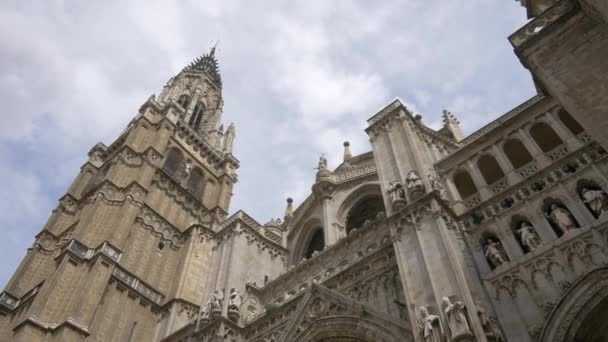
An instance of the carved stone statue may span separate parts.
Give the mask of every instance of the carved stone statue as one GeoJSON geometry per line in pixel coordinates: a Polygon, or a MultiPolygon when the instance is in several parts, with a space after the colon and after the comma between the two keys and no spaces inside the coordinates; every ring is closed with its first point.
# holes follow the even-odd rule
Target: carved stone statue
{"type": "Polygon", "coordinates": [[[506,262],[505,257],[503,256],[501,243],[490,238],[488,238],[484,247],[484,253],[487,259],[494,267],[498,267],[506,262]]]}
{"type": "Polygon", "coordinates": [[[210,299],[210,311],[213,312],[219,311],[221,312],[224,296],[224,292],[220,290],[215,290],[212,295],[210,299]]]}
{"type": "Polygon", "coordinates": [[[394,203],[400,201],[405,201],[405,193],[403,187],[401,183],[397,181],[393,181],[389,183],[387,191],[389,194],[391,198],[391,202],[394,203]]]}
{"type": "Polygon", "coordinates": [[[416,197],[420,195],[424,192],[424,186],[422,181],[415,170],[411,170],[408,174],[406,178],[406,189],[407,187],[409,193],[414,197],[416,197]]]}
{"type": "Polygon", "coordinates": [[[444,310],[449,330],[451,334],[453,340],[456,341],[464,337],[468,337],[473,336],[469,326],[466,315],[466,307],[462,301],[458,301],[454,303],[447,297],[443,297],[442,301],[445,308],[444,310]]]}
{"type": "Polygon", "coordinates": [[[212,300],[211,296],[201,308],[200,313],[200,322],[205,326],[208,322],[209,323],[211,308],[212,304],[211,305],[212,300]]]}
{"type": "Polygon", "coordinates": [[[585,187],[581,191],[581,196],[583,200],[588,206],[594,215],[598,217],[607,212],[608,212],[608,201],[606,198],[605,193],[601,190],[596,190],[585,187]]]}
{"type": "Polygon", "coordinates": [[[422,335],[423,341],[428,342],[443,342],[443,332],[441,324],[440,319],[437,315],[431,315],[426,307],[422,306],[420,308],[420,315],[419,326],[420,334],[422,335]]]}
{"type": "Polygon", "coordinates": [[[228,310],[235,311],[239,311],[242,303],[242,297],[237,290],[233,288],[230,293],[230,301],[229,305],[228,310]]]}
{"type": "Polygon", "coordinates": [[[184,166],[183,174],[183,178],[186,179],[190,176],[191,170],[192,172],[193,166],[192,161],[189,159],[185,161],[184,166]]]}
{"type": "Polygon", "coordinates": [[[496,323],[496,320],[492,317],[489,316],[484,306],[480,302],[476,302],[477,314],[479,318],[485,334],[491,341],[501,342],[505,341],[502,333],[496,323]]]}
{"type": "Polygon", "coordinates": [[[327,165],[327,160],[323,155],[321,156],[320,156],[317,169],[320,171],[329,169],[328,168],[327,165]]]}
{"type": "Polygon", "coordinates": [[[531,251],[538,247],[541,242],[533,226],[529,222],[525,221],[521,223],[520,228],[516,231],[519,235],[522,246],[526,248],[531,251]]]}
{"type": "Polygon", "coordinates": [[[429,172],[427,176],[432,190],[437,190],[439,193],[441,198],[445,200],[447,199],[446,193],[445,189],[438,176],[434,169],[429,169],[429,172]]]}
{"type": "Polygon", "coordinates": [[[570,212],[566,209],[561,207],[556,204],[552,204],[548,213],[544,214],[564,233],[566,233],[572,229],[574,229],[577,227],[575,222],[570,212]]]}

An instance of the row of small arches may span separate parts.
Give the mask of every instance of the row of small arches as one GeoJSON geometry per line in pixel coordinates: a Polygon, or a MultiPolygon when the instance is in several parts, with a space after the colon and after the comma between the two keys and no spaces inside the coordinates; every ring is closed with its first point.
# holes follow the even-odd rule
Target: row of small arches
{"type": "MultiPolygon", "coordinates": [[[[201,123],[203,118],[206,111],[206,106],[202,101],[198,101],[195,106],[191,115],[188,122],[189,125],[197,130],[201,128],[201,123]]],[[[180,107],[187,111],[191,102],[191,99],[189,95],[184,94],[179,97],[177,102],[180,107]]]]}
{"type": "MultiPolygon", "coordinates": [[[[529,131],[531,137],[542,152],[546,153],[554,149],[564,143],[561,137],[555,132],[551,126],[544,122],[538,122],[531,127],[529,131]]],[[[511,138],[502,145],[502,151],[514,169],[518,169],[533,161],[534,158],[522,142],[516,138],[511,138]]],[[[488,186],[506,177],[504,171],[494,156],[489,154],[485,154],[477,159],[477,167],[488,186]]],[[[475,194],[478,190],[468,171],[461,170],[454,174],[453,181],[455,186],[461,198],[467,198],[475,194]]],[[[576,135],[584,131],[581,125],[565,111],[561,110],[558,115],[559,118],[572,134],[576,135]]]]}
{"type": "MultiPolygon", "coordinates": [[[[559,238],[571,230],[580,228],[581,224],[568,207],[561,201],[549,198],[544,200],[542,207],[542,212],[547,222],[555,234],[559,238]]],[[[511,219],[511,231],[521,250],[525,254],[530,252],[536,248],[544,242],[531,220],[524,216],[518,215],[514,215],[511,219]]],[[[587,208],[594,218],[598,218],[608,212],[608,196],[605,191],[594,182],[587,180],[579,181],[577,193],[587,208]]],[[[489,266],[493,269],[507,262],[511,259],[501,240],[496,234],[489,232],[483,232],[479,241],[489,266]]]]}

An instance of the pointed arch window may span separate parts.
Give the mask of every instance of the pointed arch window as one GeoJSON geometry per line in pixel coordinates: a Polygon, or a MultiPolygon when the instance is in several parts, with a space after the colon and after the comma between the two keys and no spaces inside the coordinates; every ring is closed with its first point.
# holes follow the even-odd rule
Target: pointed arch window
{"type": "Polygon", "coordinates": [[[313,255],[315,252],[319,252],[323,250],[325,246],[323,230],[320,226],[311,238],[310,242],[309,243],[304,256],[306,259],[310,259],[313,255]]]}
{"type": "Polygon", "coordinates": [[[201,102],[199,101],[194,108],[193,112],[190,118],[189,123],[190,126],[196,129],[199,129],[200,127],[201,122],[205,112],[205,105],[201,102]]]}
{"type": "Polygon", "coordinates": [[[176,175],[179,170],[182,164],[183,160],[183,155],[181,151],[174,147],[169,150],[169,151],[163,167],[168,173],[176,175]]]}
{"type": "Polygon", "coordinates": [[[205,186],[205,179],[202,171],[196,166],[192,171],[188,179],[188,187],[194,194],[198,199],[202,200],[203,195],[205,186]]]}
{"type": "Polygon", "coordinates": [[[185,110],[187,110],[191,100],[189,96],[185,94],[182,94],[178,99],[177,103],[185,110]]]}

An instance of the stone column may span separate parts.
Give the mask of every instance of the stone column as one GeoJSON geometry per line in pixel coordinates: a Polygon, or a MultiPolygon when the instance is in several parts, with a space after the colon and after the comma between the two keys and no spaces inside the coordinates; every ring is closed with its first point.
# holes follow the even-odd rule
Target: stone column
{"type": "Polygon", "coordinates": [[[482,201],[489,199],[492,195],[481,172],[473,162],[472,160],[467,160],[467,168],[476,187],[480,195],[482,201]]]}
{"type": "Polygon", "coordinates": [[[562,122],[553,111],[550,111],[545,114],[545,117],[551,126],[562,140],[568,147],[569,151],[573,151],[583,146],[582,144],[562,122]]]}
{"type": "Polygon", "coordinates": [[[516,134],[524,145],[530,154],[532,155],[533,159],[538,161],[539,168],[543,168],[549,166],[551,163],[550,159],[548,158],[532,138],[522,128],[518,129],[516,134]]]}
{"type": "Polygon", "coordinates": [[[518,184],[521,180],[521,176],[517,173],[508,159],[496,144],[491,147],[493,154],[503,171],[510,185],[518,184]]]}

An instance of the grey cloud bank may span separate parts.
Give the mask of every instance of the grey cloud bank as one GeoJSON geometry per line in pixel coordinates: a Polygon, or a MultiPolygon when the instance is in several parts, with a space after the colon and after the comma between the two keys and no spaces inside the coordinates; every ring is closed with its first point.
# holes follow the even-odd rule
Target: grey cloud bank
{"type": "Polygon", "coordinates": [[[423,116],[426,123],[438,128],[441,110],[446,107],[457,115],[468,133],[527,99],[534,93],[530,77],[519,63],[505,37],[525,22],[525,14],[515,1],[385,1],[381,7],[365,1],[250,2],[228,1],[183,2],[127,1],[82,2],[72,1],[11,1],[0,4],[0,99],[3,105],[0,133],[0,223],[6,236],[0,243],[4,263],[0,271],[0,283],[6,283],[85,158],[87,152],[97,141],[112,142],[150,94],[159,92],[168,78],[219,40],[219,60],[224,83],[225,119],[237,125],[236,155],[242,163],[234,193],[233,210],[243,209],[262,222],[282,215],[286,196],[294,197],[296,205],[304,199],[310,189],[318,154],[326,153],[331,168],[336,166],[342,154],[342,141],[349,140],[355,155],[370,149],[364,130],[365,120],[397,96],[423,116]]]}

